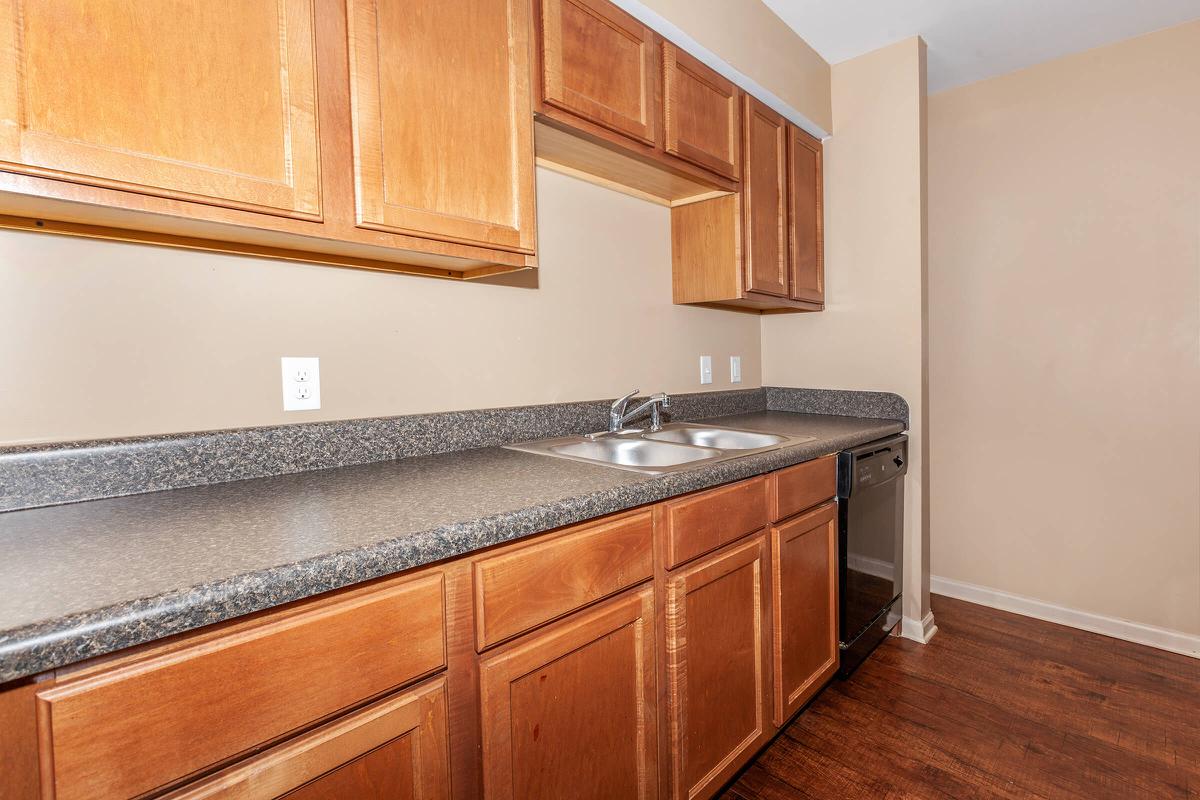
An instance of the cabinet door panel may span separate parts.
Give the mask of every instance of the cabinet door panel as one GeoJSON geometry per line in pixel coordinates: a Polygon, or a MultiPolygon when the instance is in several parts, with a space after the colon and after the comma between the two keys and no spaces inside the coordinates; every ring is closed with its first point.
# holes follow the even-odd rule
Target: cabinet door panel
{"type": "Polygon", "coordinates": [[[529,800],[640,798],[654,797],[657,780],[657,708],[654,662],[653,591],[647,586],[554,624],[515,643],[482,662],[481,675],[485,796],[529,800]]]}
{"type": "Polygon", "coordinates": [[[774,527],[771,532],[773,603],[774,721],[779,727],[819,690],[833,674],[838,664],[837,627],[837,505],[829,503],[793,520],[774,527]]]}
{"type": "Polygon", "coordinates": [[[738,180],[740,167],[740,135],[738,91],[733,84],[693,57],[670,43],[663,43],[664,91],[663,95],[665,147],[666,151],[726,177],[738,180]]]}
{"type": "Polygon", "coordinates": [[[543,102],[571,113],[589,121],[648,144],[655,143],[657,131],[654,89],[657,80],[656,43],[653,32],[631,16],[604,0],[541,0],[541,49],[543,102]]]}
{"type": "Polygon", "coordinates": [[[381,701],[236,765],[167,795],[163,800],[343,800],[444,800],[449,797],[446,679],[439,677],[400,695],[381,701]]]}
{"type": "Polygon", "coordinates": [[[787,160],[787,124],[781,116],[754,98],[746,95],[743,120],[744,159],[742,189],[745,241],[745,264],[746,286],[748,291],[785,297],[789,295],[786,184],[787,160]]]}
{"type": "Polygon", "coordinates": [[[437,3],[414,3],[401,0],[347,0],[358,225],[376,230],[531,252],[535,244],[532,114],[528,60],[528,7],[522,0],[459,0],[437,3]]]}
{"type": "Polygon", "coordinates": [[[794,126],[789,125],[789,206],[791,293],[792,299],[824,303],[822,144],[794,126]]]}
{"type": "Polygon", "coordinates": [[[0,50],[8,77],[0,80],[0,168],[7,171],[156,196],[302,218],[318,219],[321,211],[316,100],[313,0],[213,0],[169,3],[156,0],[11,0],[0,5],[0,50]]]}
{"type": "Polygon", "coordinates": [[[672,761],[672,796],[678,800],[707,795],[731,777],[765,740],[767,733],[767,659],[764,578],[765,543],[762,534],[678,572],[669,579],[666,611],[668,712],[672,761]]]}

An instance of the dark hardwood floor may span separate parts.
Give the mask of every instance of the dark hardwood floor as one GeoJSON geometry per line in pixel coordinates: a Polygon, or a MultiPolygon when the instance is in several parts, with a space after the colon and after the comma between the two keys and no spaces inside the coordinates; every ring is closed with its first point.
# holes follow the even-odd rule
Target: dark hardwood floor
{"type": "Polygon", "coordinates": [[[727,800],[935,798],[1200,798],[1200,660],[937,596],[932,602],[940,633],[926,646],[893,637],[883,644],[847,682],[835,681],[743,772],[722,797],[727,800]]]}

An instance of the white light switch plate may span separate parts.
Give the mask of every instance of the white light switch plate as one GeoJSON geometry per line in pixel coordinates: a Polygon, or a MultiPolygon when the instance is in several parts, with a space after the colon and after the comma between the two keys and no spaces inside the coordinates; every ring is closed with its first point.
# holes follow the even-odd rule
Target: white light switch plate
{"type": "Polygon", "coordinates": [[[730,356],[730,381],[735,384],[741,382],[741,361],[740,356],[730,356]]]}
{"type": "Polygon", "coordinates": [[[284,411],[320,409],[320,388],[319,357],[281,357],[283,404],[284,411]]]}
{"type": "Polygon", "coordinates": [[[712,384],[712,361],[711,356],[700,356],[700,384],[712,384]]]}

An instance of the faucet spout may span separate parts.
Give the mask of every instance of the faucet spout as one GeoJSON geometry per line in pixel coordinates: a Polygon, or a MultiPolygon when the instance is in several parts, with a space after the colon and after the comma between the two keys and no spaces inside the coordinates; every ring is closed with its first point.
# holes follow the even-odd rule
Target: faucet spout
{"type": "Polygon", "coordinates": [[[625,412],[628,401],[637,393],[635,392],[614,403],[610,413],[609,431],[614,433],[623,429],[626,423],[639,417],[649,410],[651,417],[650,431],[659,431],[662,426],[662,410],[670,407],[670,397],[664,393],[656,393],[631,411],[625,412]]]}

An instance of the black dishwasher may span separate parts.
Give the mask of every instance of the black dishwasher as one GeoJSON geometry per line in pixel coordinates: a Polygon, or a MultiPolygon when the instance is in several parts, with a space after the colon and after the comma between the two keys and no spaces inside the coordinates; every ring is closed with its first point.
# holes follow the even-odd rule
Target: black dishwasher
{"type": "Polygon", "coordinates": [[[839,453],[837,485],[839,504],[839,647],[841,651],[840,677],[848,677],[895,626],[901,616],[903,561],[904,476],[907,471],[907,435],[900,434],[839,453]]]}

